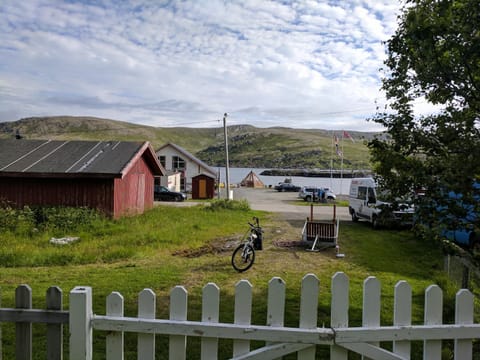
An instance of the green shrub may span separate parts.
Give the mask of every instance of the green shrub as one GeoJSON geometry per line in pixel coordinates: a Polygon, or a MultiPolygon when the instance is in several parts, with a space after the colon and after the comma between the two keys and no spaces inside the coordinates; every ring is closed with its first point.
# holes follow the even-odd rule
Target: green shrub
{"type": "Polygon", "coordinates": [[[76,208],[72,207],[38,207],[34,209],[36,225],[42,230],[58,234],[75,231],[92,224],[92,223],[101,219],[100,213],[96,210],[84,207],[80,207],[76,208]]]}
{"type": "Polygon", "coordinates": [[[36,231],[35,223],[35,219],[34,212],[27,205],[22,209],[15,209],[7,205],[5,205],[0,208],[0,231],[4,232],[8,232],[21,235],[23,236],[27,236],[36,231]]]}
{"type": "Polygon", "coordinates": [[[214,200],[209,204],[211,205],[204,208],[208,211],[216,211],[223,210],[228,209],[226,210],[231,210],[250,211],[250,206],[247,200],[243,199],[239,200],[217,199],[219,200],[214,200]]]}
{"type": "Polygon", "coordinates": [[[62,235],[68,232],[76,231],[89,226],[94,222],[101,220],[102,216],[98,211],[84,207],[77,208],[71,207],[37,207],[31,208],[26,206],[22,209],[15,209],[8,205],[5,205],[0,208],[0,232],[8,232],[22,236],[30,236],[39,232],[50,232],[56,235],[62,235]]]}

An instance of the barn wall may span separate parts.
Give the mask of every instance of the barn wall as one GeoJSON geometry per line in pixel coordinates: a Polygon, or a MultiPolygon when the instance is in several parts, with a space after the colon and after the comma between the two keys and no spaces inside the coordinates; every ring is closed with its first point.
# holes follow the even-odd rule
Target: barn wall
{"type": "Polygon", "coordinates": [[[114,217],[118,217],[124,215],[142,213],[146,210],[153,207],[154,177],[149,166],[148,166],[143,157],[141,157],[124,177],[115,179],[114,213],[114,217]]]}
{"type": "Polygon", "coordinates": [[[108,215],[112,215],[113,207],[113,181],[110,179],[60,179],[38,178],[0,178],[0,200],[8,201],[13,206],[20,207],[27,206],[67,206],[78,207],[83,206],[98,209],[108,215]]]}

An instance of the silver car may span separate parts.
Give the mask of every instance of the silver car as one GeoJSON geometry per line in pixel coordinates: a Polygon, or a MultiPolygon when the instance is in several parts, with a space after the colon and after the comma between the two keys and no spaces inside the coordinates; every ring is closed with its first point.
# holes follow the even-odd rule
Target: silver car
{"type": "Polygon", "coordinates": [[[298,197],[304,199],[302,200],[310,202],[313,201],[320,201],[319,194],[322,190],[325,194],[324,198],[327,200],[336,200],[336,195],[328,188],[324,188],[312,186],[305,186],[303,187],[302,187],[299,193],[298,197]]]}

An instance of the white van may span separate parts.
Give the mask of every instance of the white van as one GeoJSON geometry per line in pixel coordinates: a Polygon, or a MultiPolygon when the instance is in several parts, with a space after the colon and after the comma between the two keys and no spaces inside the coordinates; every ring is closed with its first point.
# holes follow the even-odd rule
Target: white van
{"type": "MultiPolygon", "coordinates": [[[[351,181],[349,196],[349,212],[354,222],[359,220],[360,218],[371,222],[373,227],[378,228],[380,217],[382,210],[385,206],[389,207],[389,203],[380,200],[377,190],[377,185],[373,178],[353,178],[351,181]]],[[[402,206],[402,209],[392,211],[388,220],[391,222],[398,225],[407,226],[412,225],[414,209],[408,206],[402,206]]],[[[385,218],[381,220],[387,220],[385,218]]]]}

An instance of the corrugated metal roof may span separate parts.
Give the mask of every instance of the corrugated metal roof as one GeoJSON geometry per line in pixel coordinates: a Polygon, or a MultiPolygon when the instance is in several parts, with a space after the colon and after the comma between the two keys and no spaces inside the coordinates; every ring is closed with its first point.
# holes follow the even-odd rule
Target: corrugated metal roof
{"type": "Polygon", "coordinates": [[[116,175],[121,174],[123,170],[136,155],[139,150],[144,146],[145,142],[105,141],[77,141],[25,140],[5,139],[0,141],[0,172],[59,174],[95,174],[116,175]]]}

